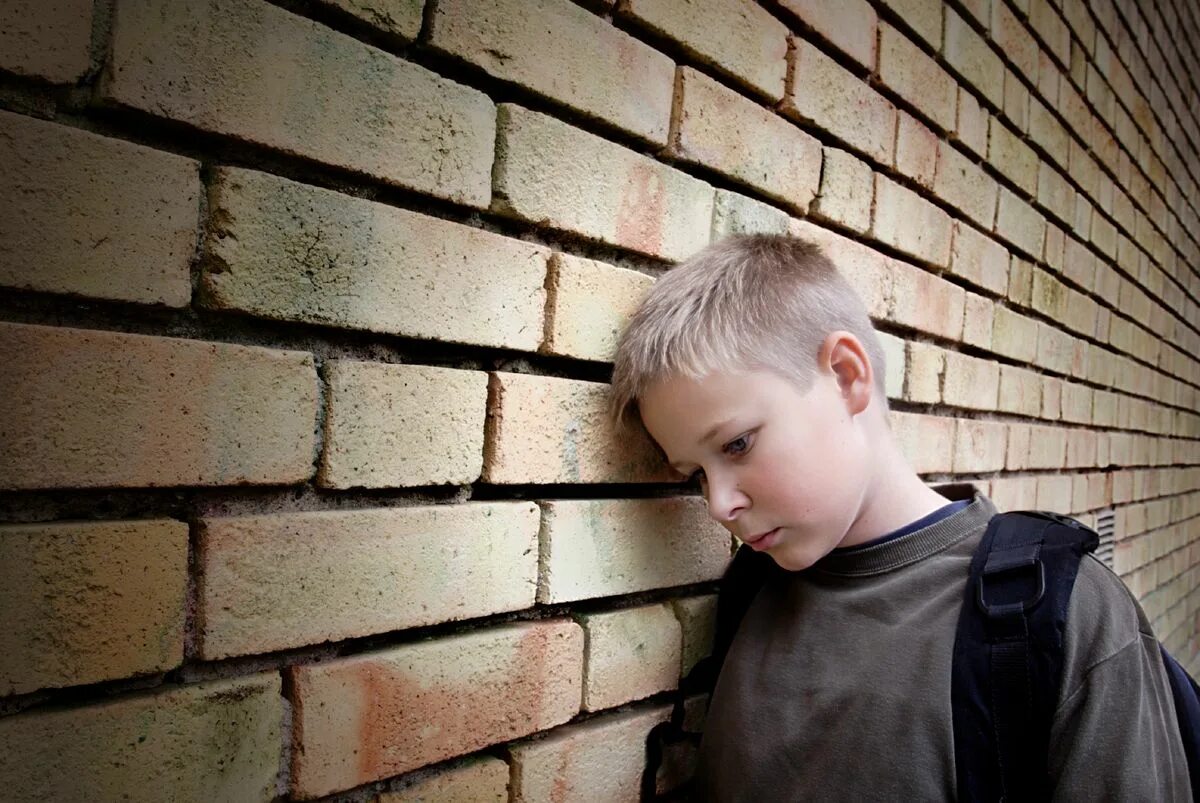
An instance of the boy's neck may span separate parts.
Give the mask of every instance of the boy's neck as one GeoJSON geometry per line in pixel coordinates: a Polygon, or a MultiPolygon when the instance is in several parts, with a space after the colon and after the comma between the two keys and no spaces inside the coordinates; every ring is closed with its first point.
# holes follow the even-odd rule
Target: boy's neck
{"type": "Polygon", "coordinates": [[[867,490],[858,514],[839,547],[849,547],[865,543],[900,529],[924,517],[950,503],[948,499],[924,483],[894,447],[888,443],[867,490]]]}

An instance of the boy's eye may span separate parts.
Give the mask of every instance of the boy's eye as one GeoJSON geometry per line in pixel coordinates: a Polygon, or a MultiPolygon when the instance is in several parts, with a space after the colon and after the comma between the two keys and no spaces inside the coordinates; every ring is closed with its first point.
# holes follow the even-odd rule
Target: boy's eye
{"type": "Polygon", "coordinates": [[[747,433],[727,443],[723,448],[724,452],[731,455],[736,456],[743,454],[750,449],[751,434],[747,433]]]}

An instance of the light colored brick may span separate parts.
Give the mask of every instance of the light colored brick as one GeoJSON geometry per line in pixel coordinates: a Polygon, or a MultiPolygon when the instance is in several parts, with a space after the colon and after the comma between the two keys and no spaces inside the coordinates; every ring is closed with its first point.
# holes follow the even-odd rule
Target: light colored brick
{"type": "Polygon", "coordinates": [[[1004,114],[1012,123],[1017,130],[1024,134],[1028,132],[1031,97],[1030,92],[1012,70],[1006,69],[1004,87],[1004,114]]]}
{"type": "Polygon", "coordinates": [[[1031,82],[1036,83],[1039,66],[1038,62],[1039,46],[1027,28],[1003,0],[991,3],[991,22],[989,31],[992,39],[999,48],[1031,82]]]}
{"type": "Polygon", "coordinates": [[[882,347],[886,363],[885,378],[885,394],[890,399],[897,399],[903,395],[904,379],[907,370],[906,349],[906,342],[900,338],[885,332],[877,332],[882,347]]]}
{"type": "Polygon", "coordinates": [[[989,137],[988,160],[1004,176],[1030,195],[1036,194],[1038,190],[1038,158],[1034,151],[1016,134],[1012,131],[997,117],[991,117],[989,127],[989,137]]]}
{"type": "Polygon", "coordinates": [[[1096,256],[1083,243],[1071,236],[1064,236],[1064,247],[1063,275],[1080,286],[1087,291],[1091,291],[1096,285],[1098,268],[1096,256]]]}
{"type": "Polygon", "coordinates": [[[1065,464],[1067,468],[1092,467],[1096,466],[1097,452],[1097,433],[1091,430],[1081,429],[1074,429],[1067,432],[1067,447],[1065,464]]]}
{"type": "Polygon", "coordinates": [[[604,596],[612,596],[718,579],[729,561],[731,541],[727,531],[707,518],[705,502],[697,496],[660,499],[630,500],[560,500],[541,503],[543,511],[541,571],[538,588],[538,602],[557,603],[604,596]]]}
{"type": "Polygon", "coordinates": [[[1035,425],[1031,427],[1028,467],[1034,469],[1058,469],[1064,465],[1066,448],[1066,430],[1059,427],[1035,425]]]}
{"type": "Polygon", "coordinates": [[[1013,254],[1010,262],[1009,273],[1008,296],[1010,300],[1019,305],[1025,307],[1031,306],[1032,300],[1032,279],[1033,263],[1013,254]]]}
{"type": "Polygon", "coordinates": [[[1038,322],[1006,307],[997,306],[994,312],[992,351],[1000,355],[1022,362],[1033,362],[1037,355],[1038,331],[1038,322]]]}
{"type": "Polygon", "coordinates": [[[981,420],[959,419],[957,423],[952,471],[959,473],[968,473],[998,471],[1004,468],[1008,436],[1006,423],[981,420]]]}
{"type": "Polygon", "coordinates": [[[5,199],[5,212],[0,218],[0,285],[36,290],[175,307],[187,306],[191,296],[189,261],[195,248],[200,196],[199,165],[195,161],[85,131],[0,111],[0,193],[5,199]]]}
{"type": "Polygon", "coordinates": [[[992,341],[995,303],[984,297],[967,291],[964,314],[963,337],[963,343],[985,349],[990,349],[992,341]]]}
{"type": "Polygon", "coordinates": [[[691,55],[711,64],[721,71],[773,101],[779,101],[784,93],[788,28],[751,0],[699,0],[685,5],[669,0],[628,0],[620,5],[619,12],[679,44],[691,55]]]}
{"type": "Polygon", "coordinates": [[[895,143],[896,111],[892,104],[861,79],[841,66],[811,43],[797,38],[791,56],[795,78],[781,108],[785,114],[825,130],[875,161],[886,164],[891,162],[895,143]]]}
{"type": "Polygon", "coordinates": [[[711,237],[715,240],[733,234],[752,233],[789,234],[792,220],[787,213],[771,205],[737,193],[718,188],[715,192],[712,232],[711,237]]]}
{"type": "Polygon", "coordinates": [[[1051,53],[1063,64],[1070,64],[1070,32],[1066,25],[1048,0],[1030,0],[1029,21],[1032,28],[1046,43],[1051,53]]]}
{"type": "Polygon", "coordinates": [[[556,253],[550,263],[549,297],[546,335],[541,352],[597,361],[612,361],[618,335],[653,283],[653,278],[645,274],[566,254],[556,253]]]}
{"type": "Polygon", "coordinates": [[[475,65],[492,76],[517,85],[591,117],[598,118],[653,144],[666,144],[674,83],[674,66],[670,59],[594,14],[568,0],[440,0],[432,6],[428,45],[475,65]]]}
{"type": "Polygon", "coordinates": [[[899,94],[932,120],[941,129],[948,131],[955,129],[957,106],[957,83],[936,62],[892,26],[880,22],[880,59],[879,72],[883,84],[899,94]]]}
{"type": "Polygon", "coordinates": [[[927,333],[953,340],[961,339],[965,304],[965,290],[924,270],[896,260],[888,261],[893,280],[894,306],[889,317],[897,323],[911,327],[927,333]]]}
{"type": "Polygon", "coordinates": [[[997,407],[999,411],[1032,417],[1040,416],[1042,408],[1042,377],[1034,372],[1014,366],[1002,365],[1000,369],[999,392],[997,407]]]}
{"type": "Polygon", "coordinates": [[[769,110],[727,88],[689,66],[679,70],[678,94],[670,148],[671,155],[681,161],[707,167],[754,188],[803,215],[819,188],[821,169],[821,145],[816,139],[769,110]]]}
{"type": "Polygon", "coordinates": [[[943,15],[941,0],[884,0],[884,5],[892,10],[928,44],[935,50],[939,49],[942,43],[943,15]]]}
{"type": "Polygon", "coordinates": [[[680,677],[687,677],[697,663],[711,653],[715,634],[717,599],[715,594],[675,599],[671,603],[682,630],[682,661],[680,677]]]}
{"type": "Polygon", "coordinates": [[[995,218],[999,188],[997,182],[969,158],[948,144],[944,144],[938,149],[937,172],[933,187],[935,194],[987,230],[991,229],[995,218]]]}
{"type": "Polygon", "coordinates": [[[499,134],[495,175],[496,212],[665,259],[680,260],[707,245],[712,218],[712,187],[664,164],[551,118],[518,106],[502,104],[498,114],[499,134]]]}
{"type": "Polygon", "coordinates": [[[20,75],[40,78],[52,83],[76,83],[89,68],[92,27],[93,0],[10,0],[0,7],[0,68],[20,75]]]}
{"type": "Polygon", "coordinates": [[[1037,509],[1041,510],[1064,511],[1070,511],[1073,494],[1073,478],[1069,475],[1042,475],[1037,478],[1037,509]]]}
{"type": "Polygon", "coordinates": [[[682,638],[680,624],[667,603],[579,616],[586,635],[583,708],[588,711],[596,711],[616,706],[676,687],[680,675],[682,638]]]}
{"type": "Polygon", "coordinates": [[[1048,272],[1038,267],[1034,267],[1033,272],[1032,295],[1032,306],[1034,310],[1056,321],[1060,321],[1065,317],[1067,301],[1067,287],[1048,272]]]}
{"type": "Polygon", "coordinates": [[[1053,223],[1047,222],[1046,237],[1044,249],[1044,261],[1049,268],[1057,273],[1063,270],[1065,232],[1053,223]]]}
{"type": "Polygon", "coordinates": [[[298,352],[100,331],[6,323],[0,326],[0,351],[7,359],[9,389],[0,397],[0,441],[7,445],[0,455],[0,486],[7,489],[258,484],[292,484],[311,476],[317,401],[316,375],[311,355],[298,352]]]}
{"type": "Polygon", "coordinates": [[[17,801],[68,800],[123,800],[138,803],[167,800],[194,803],[217,800],[266,801],[276,800],[276,781],[279,770],[283,711],[280,678],[273,672],[109,698],[103,702],[54,710],[37,710],[0,718],[0,779],[6,799],[17,801]]]}
{"type": "Polygon", "coordinates": [[[483,481],[496,484],[572,482],[576,483],[668,481],[671,473],[647,436],[637,433],[619,437],[613,431],[607,415],[608,386],[604,383],[502,372],[492,374],[488,413],[487,458],[483,472],[483,481]]]}
{"type": "Polygon", "coordinates": [[[1009,437],[1006,452],[1005,469],[1010,470],[1017,470],[1029,468],[1029,451],[1033,427],[1028,424],[1009,424],[1009,437]]]}
{"type": "Polygon", "coordinates": [[[473,803],[509,803],[508,789],[510,773],[509,765],[505,761],[485,756],[471,759],[464,763],[438,770],[431,774],[420,773],[420,777],[405,782],[401,788],[379,794],[374,803],[459,803],[464,800],[473,803]]]}
{"type": "Polygon", "coordinates": [[[323,486],[335,488],[367,487],[372,488],[471,483],[479,477],[483,459],[484,424],[488,381],[484,372],[435,367],[332,360],[326,366],[327,395],[326,440],[317,481],[323,486]]]}
{"type": "Polygon", "coordinates": [[[1042,376],[1042,406],[1041,417],[1051,420],[1057,420],[1061,418],[1062,410],[1062,398],[1064,381],[1054,377],[1042,376]]]}
{"type": "Polygon", "coordinates": [[[104,99],[204,129],[362,173],[389,183],[475,207],[488,206],[495,131],[495,108],[487,96],[274,6],[249,0],[131,0],[117,4],[114,20],[111,63],[100,88],[104,99]]]}
{"type": "Polygon", "coordinates": [[[1023,477],[1003,477],[992,480],[990,497],[1000,512],[1036,509],[1037,476],[1025,476],[1023,477]]]}
{"type": "Polygon", "coordinates": [[[890,315],[893,304],[893,271],[890,260],[870,247],[803,220],[793,221],[790,234],[816,243],[849,282],[863,301],[870,316],[876,319],[884,319],[890,315]]]}
{"type": "Polygon", "coordinates": [[[1039,366],[1061,374],[1070,375],[1074,353],[1072,338],[1064,332],[1043,322],[1038,322],[1038,342],[1036,362],[1039,366]]]}
{"type": "Polygon", "coordinates": [[[948,64],[962,75],[965,80],[996,107],[1003,107],[1004,66],[1002,61],[985,40],[960,16],[953,9],[947,8],[945,14],[945,39],[942,45],[942,53],[948,64]]]}
{"type": "Polygon", "coordinates": [[[893,434],[901,452],[917,473],[942,473],[951,471],[953,457],[955,420],[951,418],[893,411],[890,415],[893,434]]]}
{"type": "Polygon", "coordinates": [[[869,165],[846,152],[838,149],[825,147],[820,192],[813,206],[812,216],[840,224],[860,233],[864,233],[869,229],[874,195],[873,173],[869,165]]]}
{"type": "Polygon", "coordinates": [[[651,729],[670,718],[670,707],[661,706],[600,717],[556,730],[546,738],[510,747],[513,764],[512,803],[608,801],[634,801],[639,799],[641,779],[646,763],[646,740],[651,729]]]}
{"type": "Polygon", "coordinates": [[[185,595],[187,588],[187,524],[169,520],[30,524],[0,526],[0,646],[0,696],[166,671],[182,663],[185,595]],[[137,594],[124,593],[135,586],[137,594]]]}
{"type": "Polygon", "coordinates": [[[982,288],[1000,296],[1005,294],[1008,286],[1009,254],[1003,246],[976,229],[960,221],[954,221],[950,268],[951,272],[982,288]]]}
{"type": "Polygon", "coordinates": [[[539,511],[530,501],[448,505],[204,518],[200,528],[200,655],[207,660],[278,650],[532,607],[536,590],[539,511]]]}
{"type": "Polygon", "coordinates": [[[1073,219],[1075,204],[1075,191],[1066,178],[1047,162],[1039,162],[1036,195],[1039,204],[1045,207],[1059,220],[1065,224],[1069,225],[1073,219]]]}
{"type": "Polygon", "coordinates": [[[1064,383],[1062,397],[1062,416],[1063,420],[1075,423],[1092,424],[1093,397],[1094,393],[1092,388],[1076,383],[1064,383]]]}
{"type": "Polygon", "coordinates": [[[945,371],[945,350],[935,345],[919,342],[910,342],[907,351],[907,380],[903,399],[916,403],[935,404],[942,400],[942,384],[945,371]]]}
{"type": "Polygon", "coordinates": [[[867,0],[781,0],[780,5],[868,70],[874,70],[876,65],[878,29],[876,12],[867,0]]]}
{"type": "Polygon", "coordinates": [[[946,365],[942,396],[945,403],[953,406],[987,411],[996,410],[999,384],[999,363],[951,351],[945,353],[946,365]]]}
{"type": "Polygon", "coordinates": [[[423,8],[425,0],[318,0],[323,4],[351,15],[390,36],[396,37],[407,43],[417,39],[423,22],[423,8]]]}
{"type": "Polygon", "coordinates": [[[574,621],[552,620],[506,625],[290,669],[295,706],[296,741],[291,774],[292,795],[309,799],[374,781],[566,722],[578,712],[581,698],[584,637],[574,621]]]}
{"type": "Polygon", "coordinates": [[[900,111],[897,129],[895,166],[898,171],[927,188],[933,188],[937,165],[939,145],[937,135],[917,119],[905,112],[900,111]]]}
{"type": "Polygon", "coordinates": [[[981,105],[977,98],[966,88],[960,86],[957,91],[958,103],[955,132],[960,142],[977,156],[986,158],[989,114],[981,105]]]}
{"type": "Polygon", "coordinates": [[[1030,256],[1039,259],[1043,253],[1046,223],[1044,217],[1025,201],[1015,195],[1006,188],[1001,186],[999,203],[994,231],[1030,256]]]}
{"type": "Polygon", "coordinates": [[[872,236],[915,258],[945,268],[949,263],[951,240],[951,219],[945,212],[912,191],[879,174],[875,174],[875,206],[871,230],[872,236]]]}
{"type": "Polygon", "coordinates": [[[248,170],[222,167],[215,172],[209,195],[209,215],[201,298],[207,307],[240,311],[274,319],[291,320],[421,338],[534,351],[542,340],[548,249],[474,228],[248,170]]]}

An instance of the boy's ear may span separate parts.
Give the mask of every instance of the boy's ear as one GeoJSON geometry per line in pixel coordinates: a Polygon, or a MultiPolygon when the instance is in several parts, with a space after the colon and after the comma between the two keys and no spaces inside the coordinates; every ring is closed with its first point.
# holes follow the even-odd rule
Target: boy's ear
{"type": "Polygon", "coordinates": [[[819,357],[819,368],[828,367],[835,377],[842,395],[848,406],[848,411],[852,416],[860,413],[869,406],[874,392],[874,383],[873,369],[868,355],[860,340],[852,333],[845,331],[836,331],[829,334],[823,342],[819,357]]]}

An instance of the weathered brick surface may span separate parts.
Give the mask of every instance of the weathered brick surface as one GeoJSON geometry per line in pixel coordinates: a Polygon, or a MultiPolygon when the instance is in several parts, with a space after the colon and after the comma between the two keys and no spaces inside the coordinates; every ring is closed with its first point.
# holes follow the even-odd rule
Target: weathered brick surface
{"type": "Polygon", "coordinates": [[[324,369],[328,387],[325,432],[326,441],[317,481],[331,488],[416,486],[471,483],[479,477],[482,466],[488,379],[484,372],[413,365],[397,365],[332,359],[324,369]]]}
{"type": "Polygon", "coordinates": [[[279,675],[262,674],[185,686],[149,693],[136,693],[77,708],[29,712],[0,718],[0,781],[7,801],[79,800],[176,801],[200,803],[217,800],[268,801],[276,799],[276,779],[279,772],[283,707],[279,675]]]}
{"type": "Polygon", "coordinates": [[[675,68],[669,58],[569,0],[448,0],[434,4],[430,22],[429,45],[466,61],[503,80],[512,82],[585,114],[601,119],[654,144],[666,144],[675,68]]]}
{"type": "MultiPolygon", "coordinates": [[[[882,346],[886,363],[885,378],[885,391],[887,398],[892,399],[900,398],[903,393],[904,379],[907,370],[906,349],[906,342],[899,337],[880,331],[878,335],[882,346]]],[[[876,372],[879,367],[875,366],[876,372]]]]}
{"type": "Polygon", "coordinates": [[[540,343],[545,296],[543,288],[550,250],[470,227],[244,169],[218,168],[209,195],[209,221],[202,287],[202,303],[213,308],[236,310],[275,319],[292,320],[401,335],[534,351],[540,343]]]}
{"type": "Polygon", "coordinates": [[[1039,45],[1021,21],[1006,3],[992,3],[991,16],[990,35],[997,46],[1015,65],[1024,76],[1031,81],[1036,81],[1038,74],[1038,63],[1039,45]]]}
{"type": "Polygon", "coordinates": [[[382,793],[376,798],[375,803],[458,803],[465,800],[474,803],[509,803],[508,793],[510,770],[507,762],[491,757],[481,757],[443,769],[406,781],[399,789],[382,793]]]}
{"type": "Polygon", "coordinates": [[[702,596],[681,598],[671,601],[682,631],[682,664],[680,676],[686,678],[696,664],[711,653],[715,632],[717,596],[712,594],[702,596]]]}
{"type": "Polygon", "coordinates": [[[495,106],[482,94],[266,3],[249,0],[123,0],[116,5],[111,63],[101,90],[105,99],[154,114],[368,175],[393,184],[476,207],[488,206],[495,131],[495,106]]]}
{"type": "Polygon", "coordinates": [[[580,626],[568,620],[546,620],[534,623],[506,625],[290,669],[295,703],[295,743],[291,773],[292,795],[311,798],[370,782],[566,722],[578,712],[581,698],[584,638],[580,626]]]}
{"type": "Polygon", "coordinates": [[[1038,188],[1038,158],[1035,152],[1015,133],[997,117],[991,117],[989,131],[988,161],[1005,177],[1027,193],[1036,195],[1038,188]]]}
{"type": "Polygon", "coordinates": [[[712,216],[713,189],[707,184],[656,161],[547,116],[505,103],[499,107],[499,134],[495,175],[496,211],[665,259],[681,260],[707,244],[712,216]]]}
{"type": "Polygon", "coordinates": [[[784,113],[825,130],[877,162],[888,163],[892,160],[895,139],[896,111],[892,104],[867,84],[823,53],[813,43],[797,38],[791,55],[794,79],[782,106],[784,113]]]}
{"type": "Polygon", "coordinates": [[[1031,257],[1040,258],[1043,252],[1046,225],[1044,217],[1029,204],[1005,188],[1001,186],[999,203],[994,231],[1031,257]]]}
{"type": "Polygon", "coordinates": [[[1042,377],[1033,371],[1009,365],[1001,365],[997,409],[1001,411],[1037,418],[1042,412],[1042,377]]]}
{"type": "Polygon", "coordinates": [[[981,420],[960,419],[957,422],[952,469],[956,472],[985,472],[1002,470],[1004,467],[1008,436],[1006,423],[981,420]]]}
{"type": "Polygon", "coordinates": [[[1008,288],[1009,254],[1003,246],[976,229],[960,221],[955,221],[953,225],[953,238],[950,263],[951,272],[982,288],[1002,297],[1008,288]]]}
{"type": "Polygon", "coordinates": [[[953,463],[955,420],[951,418],[893,411],[890,415],[892,430],[900,449],[917,473],[937,473],[950,471],[953,463]]]}
{"type": "Polygon", "coordinates": [[[564,500],[543,502],[542,551],[538,591],[538,602],[555,603],[622,594],[719,579],[729,559],[731,542],[729,533],[708,518],[703,499],[697,497],[636,500],[564,500]]]}
{"type": "Polygon", "coordinates": [[[189,262],[197,239],[200,187],[197,162],[118,140],[8,112],[0,112],[0,193],[5,199],[5,212],[0,217],[0,285],[176,307],[187,306],[191,296],[189,262]]]}
{"type": "Polygon", "coordinates": [[[867,0],[845,0],[833,4],[825,0],[781,0],[780,5],[865,68],[872,70],[876,67],[877,49],[877,13],[867,0]]]}
{"type": "Polygon", "coordinates": [[[717,189],[715,193],[711,236],[713,240],[732,234],[756,233],[787,234],[791,232],[792,220],[787,213],[771,205],[728,190],[717,189]]]}
{"type": "Polygon", "coordinates": [[[539,509],[529,501],[206,518],[201,521],[199,546],[201,653],[205,660],[282,649],[530,607],[535,602],[539,509]]]}
{"type": "Polygon", "coordinates": [[[967,291],[964,313],[963,338],[964,343],[985,349],[990,349],[993,335],[994,315],[995,304],[990,300],[984,297],[967,291]]]}
{"type": "Polygon", "coordinates": [[[613,707],[676,687],[679,677],[682,643],[681,626],[668,603],[579,616],[586,635],[583,706],[586,711],[595,711],[613,707]]]}
{"type": "Polygon", "coordinates": [[[954,406],[987,411],[996,409],[999,381],[999,366],[997,362],[949,351],[946,354],[946,369],[942,397],[945,403],[954,406]]]}
{"type": "Polygon", "coordinates": [[[954,340],[960,339],[962,334],[965,302],[965,290],[929,272],[895,260],[889,260],[888,265],[893,281],[894,306],[889,317],[895,322],[912,327],[926,333],[954,340]]]}
{"type": "Polygon", "coordinates": [[[598,361],[612,361],[618,335],[653,283],[653,278],[645,274],[566,254],[554,254],[550,264],[549,301],[545,338],[541,350],[547,353],[598,361]]]}
{"type": "Polygon", "coordinates": [[[881,241],[896,248],[909,255],[944,268],[949,263],[951,243],[951,219],[945,212],[912,191],[877,173],[875,179],[875,206],[870,234],[881,241]]]}
{"type": "Polygon", "coordinates": [[[707,167],[754,188],[803,215],[818,190],[821,173],[821,146],[817,140],[771,111],[727,88],[692,68],[682,67],[679,72],[677,104],[670,153],[681,161],[707,167]]]}
{"type": "Polygon", "coordinates": [[[9,389],[0,398],[0,440],[7,445],[0,455],[0,486],[9,489],[72,487],[152,487],[300,482],[311,475],[317,400],[316,376],[311,355],[298,352],[110,332],[5,323],[0,326],[0,353],[7,355],[9,389]]]}
{"type": "Polygon", "coordinates": [[[11,0],[0,7],[0,69],[38,78],[54,83],[73,83],[82,77],[89,67],[93,4],[92,0],[11,0]]]}
{"type": "Polygon", "coordinates": [[[865,233],[870,225],[874,193],[873,173],[870,166],[847,152],[826,146],[821,174],[821,188],[812,210],[813,216],[845,226],[859,233],[865,233]]]}
{"type": "Polygon", "coordinates": [[[882,82],[915,106],[943,130],[950,131],[955,129],[958,87],[955,80],[932,59],[902,33],[886,23],[880,23],[880,38],[879,71],[882,82]]]}
{"type": "Polygon", "coordinates": [[[784,92],[788,28],[751,0],[701,0],[685,5],[669,0],[628,0],[620,5],[620,13],[633,18],[650,29],[679,43],[690,53],[773,101],[780,100],[784,92]]]}
{"type": "Polygon", "coordinates": [[[999,188],[996,180],[987,175],[979,165],[950,145],[944,144],[938,149],[936,177],[933,184],[934,192],[943,200],[958,209],[969,218],[985,229],[990,229],[995,218],[999,188]]]}
{"type": "Polygon", "coordinates": [[[324,4],[352,15],[385,33],[410,43],[418,37],[422,25],[424,0],[319,0],[324,4]]]}
{"type": "Polygon", "coordinates": [[[1004,65],[999,55],[993,51],[988,43],[959,15],[953,9],[946,9],[945,38],[942,51],[947,63],[962,75],[966,82],[996,107],[1003,106],[1004,65]]]}
{"type": "Polygon", "coordinates": [[[981,157],[986,156],[989,114],[982,106],[977,98],[965,87],[959,86],[958,91],[958,104],[955,133],[962,144],[976,155],[981,157]]]}
{"type": "Polygon", "coordinates": [[[910,342],[907,351],[907,377],[904,396],[905,400],[923,404],[935,404],[942,400],[942,383],[945,371],[945,350],[938,346],[920,342],[910,342]]]}
{"type": "Polygon", "coordinates": [[[184,604],[187,586],[187,524],[169,520],[32,524],[0,526],[0,659],[0,695],[27,693],[41,688],[68,686],[164,671],[178,665],[183,659],[184,604]]]}
{"type": "Polygon", "coordinates": [[[933,188],[937,165],[939,145],[938,136],[916,118],[906,112],[900,111],[898,117],[894,166],[902,173],[927,188],[933,188]]]}
{"type": "Polygon", "coordinates": [[[670,707],[660,706],[595,718],[587,722],[558,729],[545,739],[519,744],[510,749],[513,765],[512,800],[516,803],[540,803],[544,801],[634,801],[639,799],[641,778],[646,765],[646,742],[649,731],[658,724],[670,718],[670,707]]]}
{"type": "Polygon", "coordinates": [[[627,436],[616,436],[607,417],[607,384],[577,380],[497,372],[492,375],[489,400],[486,451],[483,481],[498,484],[570,482],[630,482],[667,481],[671,473],[647,436],[636,430],[627,436]]]}
{"type": "Polygon", "coordinates": [[[884,0],[883,4],[903,19],[916,33],[922,39],[935,50],[940,49],[943,38],[943,4],[937,0],[884,0]]]}

